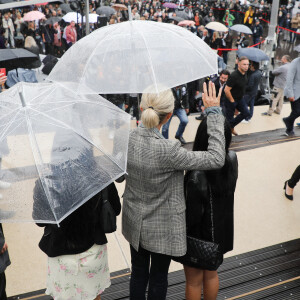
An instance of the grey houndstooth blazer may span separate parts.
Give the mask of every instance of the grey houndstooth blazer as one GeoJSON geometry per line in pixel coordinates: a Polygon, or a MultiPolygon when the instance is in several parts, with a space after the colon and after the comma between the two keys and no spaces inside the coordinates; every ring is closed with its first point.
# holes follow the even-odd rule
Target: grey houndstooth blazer
{"type": "Polygon", "coordinates": [[[174,256],[183,256],[186,252],[186,234],[184,185],[184,170],[205,170],[219,168],[224,165],[225,157],[224,122],[224,117],[219,114],[210,114],[207,121],[209,140],[208,151],[202,152],[188,151],[181,146],[179,141],[166,140],[156,128],[148,129],[142,126],[131,132],[129,141],[128,160],[125,192],[123,197],[122,232],[127,241],[138,251],[139,246],[149,251],[174,256]]]}

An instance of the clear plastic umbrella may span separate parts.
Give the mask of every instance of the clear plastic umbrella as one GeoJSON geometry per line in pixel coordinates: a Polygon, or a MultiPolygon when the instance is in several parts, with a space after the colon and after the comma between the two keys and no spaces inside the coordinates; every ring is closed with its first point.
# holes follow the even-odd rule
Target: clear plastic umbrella
{"type": "Polygon", "coordinates": [[[0,150],[2,161],[0,173],[1,180],[12,184],[5,190],[0,190],[3,198],[0,202],[0,222],[29,222],[58,223],[102,189],[126,172],[127,156],[127,148],[130,125],[130,116],[103,98],[97,95],[77,95],[64,87],[51,83],[26,83],[22,82],[0,94],[0,150]]]}
{"type": "Polygon", "coordinates": [[[80,13],[76,12],[68,12],[64,17],[63,15],[63,20],[68,23],[72,22],[73,20],[76,23],[82,23],[82,17],[80,13]]]}
{"type": "MultiPolygon", "coordinates": [[[[99,15],[94,13],[93,14],[89,14],[89,23],[97,23],[99,15]]],[[[83,23],[86,23],[86,18],[84,15],[83,19],[83,23]]]]}
{"type": "Polygon", "coordinates": [[[115,93],[143,93],[147,88],[147,92],[157,92],[213,74],[217,74],[217,56],[208,45],[191,32],[176,25],[146,21],[129,21],[113,25],[106,26],[95,31],[74,44],[62,57],[48,76],[47,80],[60,82],[81,93],[100,93],[104,94],[115,93]]]}

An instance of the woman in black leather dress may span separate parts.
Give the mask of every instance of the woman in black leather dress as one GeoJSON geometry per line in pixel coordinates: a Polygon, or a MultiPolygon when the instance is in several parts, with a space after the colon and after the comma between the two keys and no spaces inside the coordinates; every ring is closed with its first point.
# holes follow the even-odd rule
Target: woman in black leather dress
{"type": "MultiPolygon", "coordinates": [[[[185,190],[187,210],[186,211],[187,235],[207,241],[212,241],[212,233],[211,210],[209,186],[212,194],[213,220],[213,227],[214,241],[219,244],[220,249],[223,254],[233,249],[233,222],[234,194],[238,172],[238,166],[236,154],[232,151],[228,151],[231,141],[231,131],[229,123],[226,120],[224,124],[225,128],[224,134],[226,141],[226,158],[224,167],[218,170],[202,171],[191,171],[186,174],[185,179],[185,190]]],[[[186,278],[186,300],[197,300],[201,299],[201,291],[203,287],[204,300],[216,299],[218,292],[219,285],[217,269],[206,270],[200,263],[191,263],[187,254],[179,260],[184,266],[186,278]]],[[[207,151],[208,145],[207,121],[205,118],[199,126],[194,143],[193,151],[207,151]]],[[[222,263],[223,259],[221,259],[220,264],[222,263]]]]}

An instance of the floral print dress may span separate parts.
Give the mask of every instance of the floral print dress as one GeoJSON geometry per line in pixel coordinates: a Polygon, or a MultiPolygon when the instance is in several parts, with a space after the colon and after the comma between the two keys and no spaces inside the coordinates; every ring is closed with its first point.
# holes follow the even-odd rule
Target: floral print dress
{"type": "Polygon", "coordinates": [[[110,279],[110,275],[108,266],[107,245],[97,245],[95,244],[88,250],[82,253],[74,255],[64,255],[52,258],[48,256],[48,266],[47,287],[46,294],[51,295],[56,300],[93,300],[105,290],[111,284],[110,279]]]}

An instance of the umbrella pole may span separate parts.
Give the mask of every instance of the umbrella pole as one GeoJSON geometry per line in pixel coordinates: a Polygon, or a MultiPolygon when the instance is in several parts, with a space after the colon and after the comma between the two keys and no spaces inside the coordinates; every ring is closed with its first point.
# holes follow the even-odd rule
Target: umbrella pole
{"type": "MultiPolygon", "coordinates": [[[[33,150],[33,156],[36,162],[39,161],[40,161],[42,165],[43,162],[42,155],[41,156],[40,150],[38,146],[37,141],[34,134],[32,127],[32,125],[27,113],[27,109],[25,109],[25,113],[28,127],[29,131],[30,142],[32,146],[32,149],[36,148],[37,158],[35,153],[33,150]]],[[[39,174],[41,181],[42,186],[48,199],[51,199],[48,189],[45,186],[43,179],[43,177],[41,176],[39,168],[37,166],[37,170],[39,174]]],[[[23,107],[25,108],[27,106],[22,92],[19,92],[20,99],[23,107]]],[[[56,222],[57,226],[60,227],[53,208],[50,202],[49,203],[49,204],[56,222]]]]}
{"type": "Polygon", "coordinates": [[[117,236],[115,232],[114,231],[114,236],[116,240],[120,250],[125,263],[128,269],[130,269],[130,266],[128,261],[122,248],[117,236]]]}
{"type": "Polygon", "coordinates": [[[89,22],[89,0],[86,0],[85,7],[86,5],[86,36],[89,35],[90,31],[89,22]]]}

